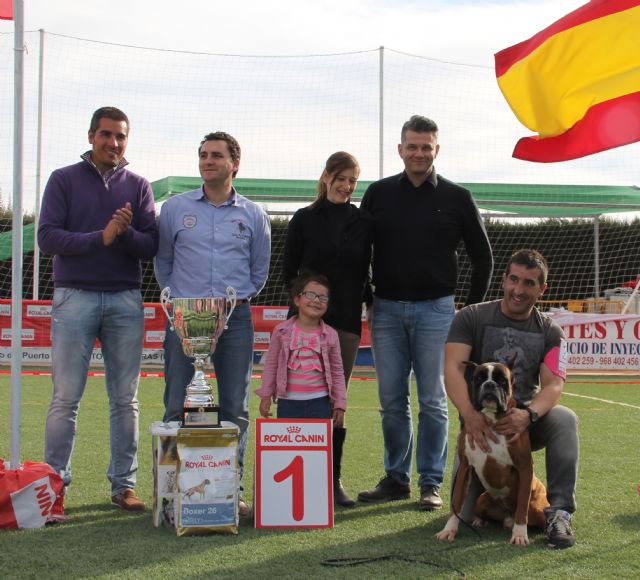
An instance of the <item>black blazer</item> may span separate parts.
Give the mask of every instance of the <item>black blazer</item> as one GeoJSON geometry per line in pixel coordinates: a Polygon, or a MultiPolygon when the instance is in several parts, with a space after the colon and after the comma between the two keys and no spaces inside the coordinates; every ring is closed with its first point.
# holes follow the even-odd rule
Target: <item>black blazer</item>
{"type": "Polygon", "coordinates": [[[309,206],[296,211],[289,224],[286,238],[282,269],[284,282],[289,287],[293,279],[304,273],[324,274],[330,282],[331,297],[328,310],[324,318],[325,322],[334,328],[361,335],[362,302],[371,303],[370,266],[373,237],[373,221],[367,213],[350,203],[344,208],[347,213],[346,220],[332,220],[331,215],[336,209],[326,200],[317,206],[309,206]]]}

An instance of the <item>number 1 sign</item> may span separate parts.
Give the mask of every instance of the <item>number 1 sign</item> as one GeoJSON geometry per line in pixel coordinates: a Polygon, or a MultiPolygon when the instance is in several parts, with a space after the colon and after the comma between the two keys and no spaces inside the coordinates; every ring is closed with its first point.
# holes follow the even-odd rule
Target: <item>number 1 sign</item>
{"type": "Polygon", "coordinates": [[[333,527],[333,497],[331,451],[332,422],[328,419],[260,419],[256,421],[255,509],[255,528],[280,527],[294,528],[333,527]]]}

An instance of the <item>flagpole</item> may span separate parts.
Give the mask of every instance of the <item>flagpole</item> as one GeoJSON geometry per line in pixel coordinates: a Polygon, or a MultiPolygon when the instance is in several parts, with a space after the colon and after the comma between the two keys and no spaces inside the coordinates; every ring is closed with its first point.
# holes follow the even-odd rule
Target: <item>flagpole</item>
{"type": "Polygon", "coordinates": [[[22,223],[23,207],[22,203],[23,193],[23,134],[24,100],[24,0],[14,0],[14,141],[12,230],[12,317],[11,366],[11,426],[10,459],[11,468],[17,469],[20,464],[20,430],[22,386],[21,382],[22,352],[22,302],[23,228],[22,223]]]}
{"type": "Polygon", "coordinates": [[[44,79],[44,44],[45,38],[44,29],[39,29],[39,69],[38,92],[38,106],[37,137],[36,148],[37,146],[36,169],[35,198],[34,241],[33,268],[33,300],[39,300],[40,255],[37,239],[37,235],[40,211],[41,193],[42,138],[43,124],[43,101],[44,79]]]}

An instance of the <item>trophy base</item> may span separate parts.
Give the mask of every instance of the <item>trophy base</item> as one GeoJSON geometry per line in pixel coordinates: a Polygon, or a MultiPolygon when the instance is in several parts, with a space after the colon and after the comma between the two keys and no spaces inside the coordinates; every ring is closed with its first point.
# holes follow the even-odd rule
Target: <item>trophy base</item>
{"type": "Polygon", "coordinates": [[[220,427],[220,408],[217,406],[202,406],[185,407],[183,410],[183,419],[182,423],[183,427],[220,427]]]}

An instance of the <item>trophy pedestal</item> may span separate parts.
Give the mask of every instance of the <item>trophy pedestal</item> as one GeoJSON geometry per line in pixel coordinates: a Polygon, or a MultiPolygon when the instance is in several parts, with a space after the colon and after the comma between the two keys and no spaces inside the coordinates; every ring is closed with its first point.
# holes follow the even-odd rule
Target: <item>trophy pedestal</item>
{"type": "Polygon", "coordinates": [[[186,428],[207,427],[220,427],[219,406],[207,406],[203,405],[201,406],[189,407],[185,406],[183,412],[183,417],[182,426],[186,428]]]}
{"type": "Polygon", "coordinates": [[[212,387],[207,380],[204,371],[199,366],[200,360],[195,360],[196,372],[191,382],[187,387],[186,395],[183,409],[182,422],[183,427],[220,427],[220,409],[214,400],[212,387]]]}

